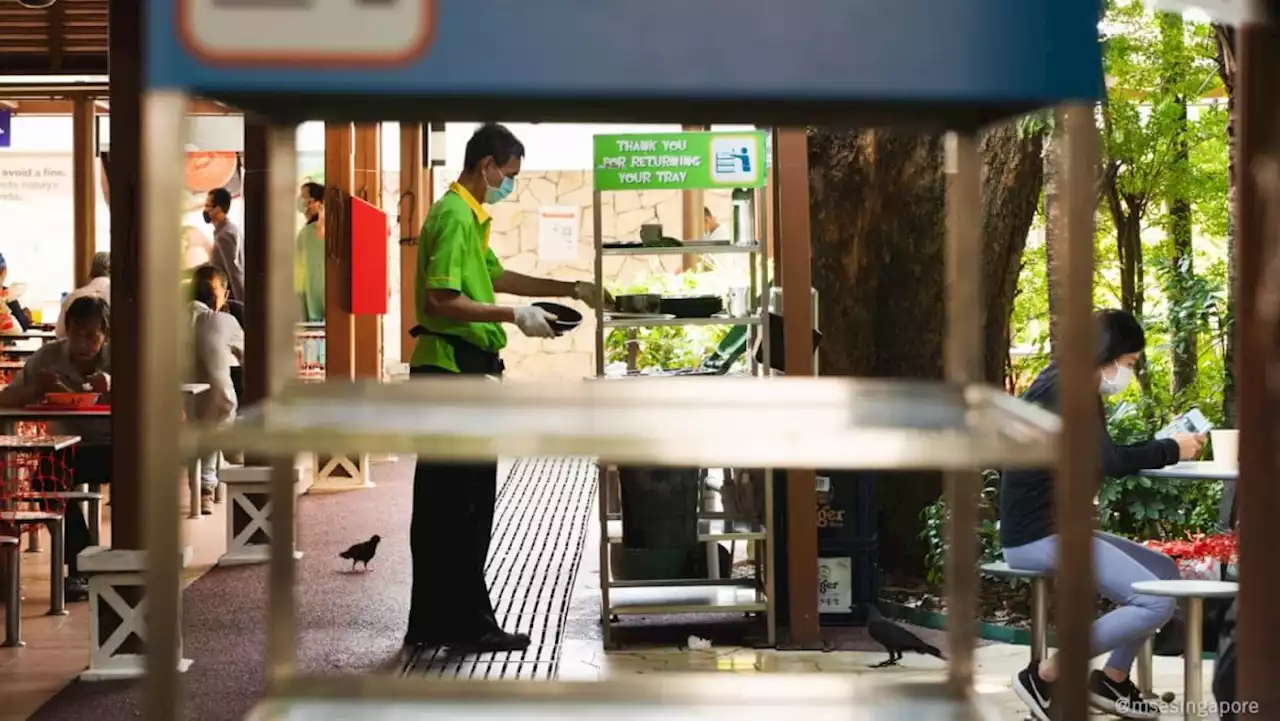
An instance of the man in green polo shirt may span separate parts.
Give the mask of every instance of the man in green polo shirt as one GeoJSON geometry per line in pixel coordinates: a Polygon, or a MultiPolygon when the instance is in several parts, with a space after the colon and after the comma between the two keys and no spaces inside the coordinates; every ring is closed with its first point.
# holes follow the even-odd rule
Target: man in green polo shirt
{"type": "MultiPolygon", "coordinates": [[[[488,123],[477,130],[466,145],[463,173],[431,208],[420,232],[415,288],[417,325],[412,332],[417,341],[410,363],[411,375],[501,375],[503,367],[499,354],[508,341],[504,324],[512,324],[528,337],[554,338],[551,315],[533,306],[508,307],[496,304],[496,292],[526,297],[566,297],[593,304],[599,292],[594,284],[537,278],[505,270],[490,246],[490,215],[482,205],[498,203],[512,195],[525,148],[506,127],[488,123]]],[[[504,632],[497,623],[485,580],[484,567],[490,540],[497,481],[497,461],[480,464],[418,463],[415,474],[411,542],[414,578],[406,646],[446,646],[462,652],[486,652],[525,649],[531,640],[526,635],[504,632]]]]}

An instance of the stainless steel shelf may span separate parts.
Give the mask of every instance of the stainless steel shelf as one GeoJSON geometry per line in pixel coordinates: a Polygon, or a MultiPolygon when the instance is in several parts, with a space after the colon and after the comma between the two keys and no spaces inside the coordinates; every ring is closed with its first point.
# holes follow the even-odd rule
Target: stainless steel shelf
{"type": "Polygon", "coordinates": [[[746,675],[690,673],[686,674],[651,674],[638,678],[586,683],[479,683],[464,681],[424,681],[418,678],[332,676],[310,681],[314,686],[329,685],[320,692],[305,695],[295,692],[261,703],[248,716],[249,721],[344,721],[355,718],[377,721],[439,720],[444,721],[593,721],[606,718],[617,721],[771,721],[783,716],[800,716],[817,721],[998,721],[999,715],[976,694],[967,699],[946,689],[942,684],[917,681],[888,682],[847,674],[758,674],[746,675]]]}
{"type": "MultiPolygon", "coordinates": [[[[698,521],[698,542],[736,540],[762,540],[766,538],[766,531],[762,525],[748,521],[704,518],[698,521]]],[[[622,543],[622,520],[608,522],[608,538],[611,543],[622,543]]]]}
{"type": "Polygon", "coordinates": [[[643,589],[662,588],[713,587],[736,587],[745,586],[748,582],[754,583],[758,586],[760,582],[756,579],[748,578],[704,579],[662,579],[621,581],[614,579],[609,580],[609,589],[624,588],[639,588],[643,589]]]}
{"type": "Polygon", "coordinates": [[[668,585],[640,587],[610,585],[609,612],[617,615],[762,612],[767,609],[766,596],[754,579],[747,579],[738,584],[714,584],[679,586],[668,585]]]}
{"type": "Polygon", "coordinates": [[[601,253],[606,256],[653,255],[688,255],[693,254],[702,255],[747,254],[761,252],[762,247],[759,243],[746,246],[739,246],[730,244],[665,247],[638,246],[633,248],[602,248],[601,253]]]}
{"type": "Polygon", "coordinates": [[[752,378],[688,378],[676,384],[664,378],[638,379],[628,383],[497,383],[482,379],[418,379],[393,385],[367,381],[292,384],[266,404],[248,409],[235,423],[221,428],[201,425],[183,439],[204,449],[237,448],[251,454],[292,456],[301,452],[349,453],[417,453],[428,459],[475,460],[509,456],[594,456],[610,462],[676,466],[859,469],[927,469],[960,470],[1051,465],[1059,417],[988,386],[957,387],[935,382],[813,378],[756,379],[752,378]],[[769,425],[748,431],[731,420],[748,417],[769,418],[769,425]]]}
{"type": "Polygon", "coordinates": [[[715,325],[724,326],[753,326],[761,324],[760,316],[713,316],[704,318],[681,318],[643,319],[606,319],[603,323],[604,328],[637,328],[683,326],[711,326],[715,325]]]}

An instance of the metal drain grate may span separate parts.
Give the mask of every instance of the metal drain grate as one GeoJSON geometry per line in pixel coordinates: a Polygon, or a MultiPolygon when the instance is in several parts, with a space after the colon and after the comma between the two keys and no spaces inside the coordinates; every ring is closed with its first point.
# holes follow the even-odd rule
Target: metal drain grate
{"type": "Polygon", "coordinates": [[[597,483],[597,466],[593,459],[580,458],[539,458],[517,460],[498,489],[492,542],[486,568],[486,576],[498,620],[505,630],[529,634],[532,644],[524,651],[457,657],[436,649],[424,650],[409,660],[404,674],[480,679],[552,679],[555,672],[564,622],[582,556],[597,483]]]}

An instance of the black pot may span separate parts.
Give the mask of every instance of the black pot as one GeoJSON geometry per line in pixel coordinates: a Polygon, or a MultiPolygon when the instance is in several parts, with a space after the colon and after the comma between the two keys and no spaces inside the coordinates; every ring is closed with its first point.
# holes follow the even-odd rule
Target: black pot
{"type": "Polygon", "coordinates": [[[657,314],[661,312],[662,295],[656,294],[628,294],[615,296],[615,309],[621,313],[646,314],[657,314]]]}
{"type": "Polygon", "coordinates": [[[691,295],[687,296],[676,296],[662,297],[660,305],[660,313],[673,315],[679,318],[707,318],[722,312],[724,307],[723,297],[714,295],[691,295]]]}
{"type": "Polygon", "coordinates": [[[551,327],[560,335],[576,329],[583,322],[583,316],[579,311],[567,306],[550,302],[540,301],[531,304],[556,316],[556,320],[550,322],[551,327]]]}

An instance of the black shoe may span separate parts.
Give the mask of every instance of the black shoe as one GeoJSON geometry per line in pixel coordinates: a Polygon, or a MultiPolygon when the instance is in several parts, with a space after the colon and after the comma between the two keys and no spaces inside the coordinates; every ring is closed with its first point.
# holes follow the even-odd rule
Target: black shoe
{"type": "Polygon", "coordinates": [[[1153,703],[1143,698],[1140,691],[1130,679],[1118,682],[1114,681],[1098,670],[1093,670],[1089,676],[1088,690],[1091,704],[1099,710],[1128,719],[1144,720],[1157,719],[1160,715],[1160,709],[1153,703]]]}
{"type": "Polygon", "coordinates": [[[1013,679],[1013,691],[1029,708],[1034,719],[1038,721],[1050,721],[1050,709],[1052,702],[1052,685],[1039,677],[1039,662],[1032,662],[1028,667],[1016,674],[1013,679]]]}
{"type": "Polygon", "coordinates": [[[87,601],[89,595],[88,582],[86,578],[82,576],[68,576],[64,581],[64,596],[66,602],[80,602],[87,601]]]}
{"type": "Polygon", "coordinates": [[[526,649],[531,643],[530,637],[524,634],[495,631],[473,639],[451,642],[445,644],[453,652],[473,654],[520,651],[526,649]]]}

